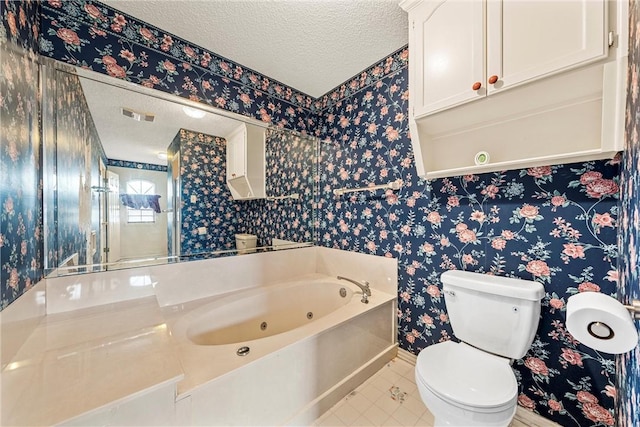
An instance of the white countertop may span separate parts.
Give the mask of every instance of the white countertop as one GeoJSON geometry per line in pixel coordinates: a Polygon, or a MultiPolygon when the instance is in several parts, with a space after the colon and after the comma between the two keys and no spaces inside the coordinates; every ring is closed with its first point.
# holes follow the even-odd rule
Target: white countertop
{"type": "Polygon", "coordinates": [[[1,377],[2,387],[2,425],[50,425],[57,424],[112,404],[121,403],[162,386],[180,381],[184,375],[179,361],[172,346],[170,333],[166,325],[155,297],[148,297],[139,299],[46,316],[7,366],[3,369],[1,377]]]}

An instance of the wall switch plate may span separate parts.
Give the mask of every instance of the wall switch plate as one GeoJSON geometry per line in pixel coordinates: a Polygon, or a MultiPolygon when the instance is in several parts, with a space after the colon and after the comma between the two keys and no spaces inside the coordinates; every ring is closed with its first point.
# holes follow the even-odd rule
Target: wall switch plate
{"type": "Polygon", "coordinates": [[[191,203],[195,203],[197,202],[197,198],[196,195],[191,195],[190,197],[190,201],[191,203]]]}
{"type": "Polygon", "coordinates": [[[201,235],[206,235],[207,233],[207,228],[205,227],[199,227],[198,230],[198,234],[201,235]]]}

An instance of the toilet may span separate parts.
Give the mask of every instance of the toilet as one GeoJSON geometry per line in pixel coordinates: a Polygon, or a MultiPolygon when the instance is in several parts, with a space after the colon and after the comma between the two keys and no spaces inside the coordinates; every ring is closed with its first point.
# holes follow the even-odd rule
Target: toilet
{"type": "Polygon", "coordinates": [[[257,236],[252,234],[243,233],[241,234],[235,234],[236,248],[238,250],[238,254],[243,254],[252,253],[256,251],[257,240],[257,236]]]}
{"type": "Polygon", "coordinates": [[[511,360],[522,358],[532,344],[538,325],[544,288],[539,282],[460,271],[447,271],[441,275],[447,311],[454,334],[460,342],[447,341],[424,348],[418,355],[415,369],[416,383],[422,400],[434,416],[434,426],[508,426],[514,417],[517,405],[518,385],[511,367],[511,360]]]}

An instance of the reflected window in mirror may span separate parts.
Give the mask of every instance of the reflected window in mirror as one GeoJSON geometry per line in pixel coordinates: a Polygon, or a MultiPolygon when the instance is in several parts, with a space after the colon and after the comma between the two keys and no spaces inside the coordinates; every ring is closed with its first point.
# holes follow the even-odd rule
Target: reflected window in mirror
{"type": "MultiPolygon", "coordinates": [[[[127,223],[155,223],[155,211],[151,208],[145,208],[143,207],[139,208],[127,207],[127,223]]],[[[128,181],[126,185],[126,193],[129,195],[146,195],[151,196],[155,194],[155,184],[149,181],[136,179],[128,181]]]]}

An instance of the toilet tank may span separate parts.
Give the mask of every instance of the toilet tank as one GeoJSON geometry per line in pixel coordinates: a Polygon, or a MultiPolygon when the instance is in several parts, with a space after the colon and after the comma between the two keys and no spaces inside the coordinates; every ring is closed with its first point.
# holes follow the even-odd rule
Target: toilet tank
{"type": "Polygon", "coordinates": [[[455,270],[444,272],[441,276],[448,315],[455,337],[462,341],[488,352],[514,359],[522,358],[532,344],[539,321],[541,306],[541,300],[545,294],[543,284],[532,281],[455,270]]]}

